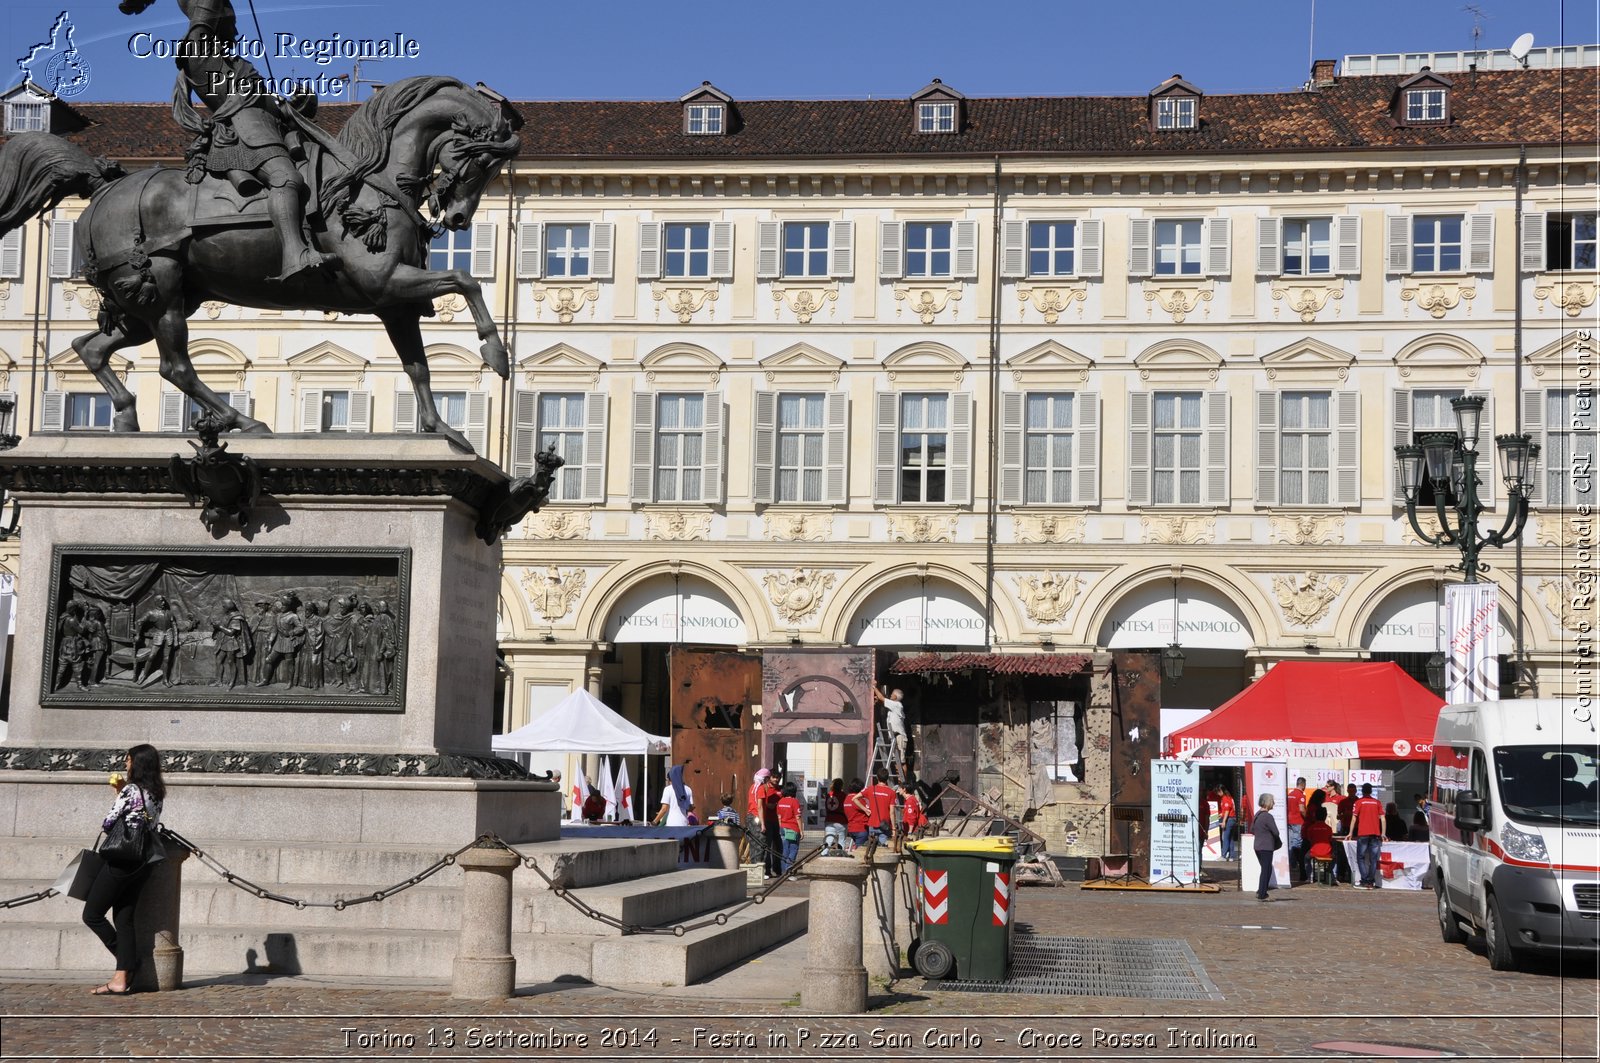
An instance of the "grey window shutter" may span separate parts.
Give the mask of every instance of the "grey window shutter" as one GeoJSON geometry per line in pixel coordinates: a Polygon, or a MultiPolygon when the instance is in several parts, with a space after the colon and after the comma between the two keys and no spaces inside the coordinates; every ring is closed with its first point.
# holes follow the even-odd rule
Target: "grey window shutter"
{"type": "Polygon", "coordinates": [[[489,395],[485,392],[469,392],[466,397],[467,403],[466,423],[463,433],[476,452],[481,455],[486,453],[488,445],[488,429],[489,395]]]}
{"type": "Polygon", "coordinates": [[[979,228],[977,220],[964,219],[955,221],[953,229],[952,277],[958,279],[970,279],[976,277],[978,269],[978,244],[979,228]]]}
{"type": "Polygon", "coordinates": [[[1335,218],[1333,226],[1334,252],[1334,272],[1341,275],[1355,275],[1361,272],[1361,218],[1355,215],[1342,215],[1335,218]]]}
{"type": "MultiPolygon", "coordinates": [[[[1532,442],[1543,449],[1545,442],[1545,412],[1546,392],[1541,389],[1530,389],[1522,392],[1522,430],[1532,438],[1532,442]]],[[[1544,502],[1544,477],[1541,462],[1535,462],[1533,475],[1528,490],[1529,501],[1536,504],[1544,502]]]]}
{"type": "Polygon", "coordinates": [[[903,273],[903,224],[898,222],[880,222],[879,271],[880,279],[899,279],[903,273]]]}
{"type": "Polygon", "coordinates": [[[874,398],[874,463],[873,502],[880,505],[891,505],[899,502],[899,478],[898,397],[894,392],[877,392],[874,398]]]}
{"type": "Polygon", "coordinates": [[[1486,391],[1467,391],[1465,395],[1477,395],[1485,399],[1480,428],[1480,438],[1478,448],[1478,476],[1483,481],[1479,489],[1479,498],[1486,507],[1492,507],[1496,502],[1501,471],[1497,466],[1498,460],[1497,449],[1494,442],[1495,427],[1494,416],[1494,395],[1486,391]]]}
{"type": "Polygon", "coordinates": [[[1097,505],[1100,500],[1100,478],[1099,473],[1101,422],[1101,404],[1099,395],[1079,392],[1075,398],[1078,414],[1076,434],[1076,464],[1074,476],[1074,503],[1081,505],[1097,505]]]}
{"type": "Polygon", "coordinates": [[[605,471],[608,425],[608,396],[602,392],[586,393],[585,404],[584,460],[582,475],[582,501],[603,503],[606,498],[605,471]]]}
{"type": "Polygon", "coordinates": [[[854,223],[850,221],[835,221],[830,224],[829,232],[830,244],[829,270],[830,276],[837,278],[852,278],[854,271],[854,223]]]}
{"type": "Polygon", "coordinates": [[[1257,247],[1256,274],[1264,276],[1277,276],[1281,271],[1282,220],[1277,217],[1258,217],[1257,222],[1257,247]]]}
{"type": "Polygon", "coordinates": [[[777,393],[772,391],[757,391],[754,397],[753,418],[754,438],[753,443],[752,488],[753,501],[758,504],[771,504],[776,501],[777,393]]]}
{"type": "Polygon", "coordinates": [[[1132,218],[1130,222],[1129,262],[1128,267],[1130,275],[1136,277],[1151,276],[1153,269],[1153,220],[1148,218],[1132,218]]]}
{"type": "MultiPolygon", "coordinates": [[[[1547,254],[1546,247],[1546,215],[1542,213],[1528,213],[1523,216],[1520,253],[1521,261],[1520,269],[1524,272],[1540,272],[1546,269],[1547,254]]],[[[6,275],[2,266],[0,266],[0,275],[6,275]]]]}
{"type": "Polygon", "coordinates": [[[186,396],[180,392],[163,390],[160,395],[160,412],[157,431],[165,433],[180,433],[186,431],[187,427],[183,422],[186,396]]]}
{"type": "Polygon", "coordinates": [[[517,274],[519,278],[534,279],[541,277],[543,264],[542,227],[538,222],[519,222],[517,228],[517,274]]]}
{"type": "Polygon", "coordinates": [[[76,221],[61,219],[51,219],[49,227],[50,238],[48,264],[48,271],[51,278],[63,279],[75,276],[77,271],[77,261],[75,233],[76,221]]]}
{"type": "Polygon", "coordinates": [[[724,496],[725,409],[719,392],[706,392],[703,399],[704,407],[701,494],[700,501],[710,504],[722,504],[724,496]]]}
{"type": "Polygon", "coordinates": [[[1360,393],[1354,390],[1335,392],[1336,415],[1333,454],[1333,503],[1347,507],[1359,507],[1361,502],[1360,429],[1360,393]]]}
{"type": "Polygon", "coordinates": [[[23,242],[24,228],[20,226],[0,237],[0,278],[12,279],[21,277],[23,257],[23,242]]]}
{"type": "Polygon", "coordinates": [[[246,416],[253,416],[254,399],[248,390],[237,390],[227,393],[227,399],[229,406],[246,416]]]}
{"type": "Polygon", "coordinates": [[[1098,277],[1102,275],[1103,265],[1103,224],[1100,219],[1086,218],[1077,222],[1078,236],[1077,275],[1081,277],[1098,277]]]}
{"type": "Polygon", "coordinates": [[[710,277],[718,279],[730,279],[733,275],[733,223],[729,221],[715,221],[710,224],[710,277]]]}
{"type": "Polygon", "coordinates": [[[1129,426],[1127,497],[1127,504],[1131,506],[1149,506],[1151,498],[1152,466],[1152,395],[1147,392],[1131,392],[1128,397],[1129,403],[1128,428],[1129,426]]]}
{"type": "Polygon", "coordinates": [[[1027,238],[1027,222],[1019,219],[1006,219],[1001,224],[1002,235],[1001,276],[1009,278],[1025,277],[1028,273],[1027,238]]]}
{"type": "Polygon", "coordinates": [[[596,222],[591,225],[590,278],[599,280],[612,279],[614,267],[615,224],[610,222],[596,222]]]}
{"type": "Polygon", "coordinates": [[[535,459],[537,451],[537,417],[539,393],[535,391],[517,390],[514,395],[513,402],[514,415],[512,433],[511,476],[516,477],[532,475],[535,470],[535,459]]]}
{"type": "MultiPolygon", "coordinates": [[[[1413,411],[1413,397],[1410,389],[1394,389],[1390,394],[1390,404],[1392,431],[1392,446],[1413,445],[1412,417],[1413,411]]],[[[1396,504],[1404,504],[1405,498],[1403,487],[1399,480],[1398,473],[1395,463],[1390,462],[1391,494],[1392,501],[1396,504]]]]}
{"type": "Polygon", "coordinates": [[[419,426],[416,395],[409,388],[403,387],[395,392],[394,417],[394,431],[398,433],[417,433],[419,426]]]}
{"type": "Polygon", "coordinates": [[[1494,218],[1490,213],[1475,213],[1466,216],[1464,229],[1466,234],[1466,269],[1470,272],[1491,272],[1493,267],[1494,218]]]}
{"type": "Polygon", "coordinates": [[[57,391],[45,391],[42,396],[40,426],[42,431],[51,432],[65,431],[66,407],[66,393],[57,391]]]}
{"type": "Polygon", "coordinates": [[[349,402],[348,431],[352,433],[369,433],[371,428],[371,396],[369,392],[352,390],[349,394],[349,402]]]}
{"type": "Polygon", "coordinates": [[[1386,262],[1387,272],[1393,274],[1408,273],[1411,269],[1411,230],[1412,220],[1410,215],[1391,215],[1386,218],[1387,247],[1386,262]]]}
{"type": "Polygon", "coordinates": [[[637,503],[647,503],[653,500],[654,474],[654,452],[656,409],[656,397],[654,393],[636,391],[633,396],[633,413],[630,488],[630,501],[637,503]]]}
{"type": "Polygon", "coordinates": [[[1256,420],[1255,505],[1265,507],[1275,507],[1279,504],[1280,492],[1279,468],[1280,422],[1279,393],[1275,391],[1258,391],[1255,396],[1256,404],[1256,420]]]}
{"type": "Polygon", "coordinates": [[[1230,503],[1228,417],[1228,395],[1224,392],[1209,392],[1205,394],[1204,475],[1202,498],[1206,504],[1226,506],[1230,503]]]}
{"type": "Polygon", "coordinates": [[[1206,219],[1204,227],[1206,242],[1206,274],[1213,276],[1227,277],[1231,268],[1231,219],[1218,217],[1206,219]]]}
{"type": "Polygon", "coordinates": [[[973,496],[972,470],[974,401],[972,393],[959,392],[951,395],[948,443],[947,503],[970,504],[973,496]]]}
{"type": "Polygon", "coordinates": [[[321,389],[307,389],[301,392],[300,409],[300,431],[305,432],[320,432],[322,419],[322,401],[323,395],[321,389]]]}
{"type": "Polygon", "coordinates": [[[644,222],[640,224],[638,258],[638,274],[641,279],[652,279],[661,277],[662,263],[661,247],[662,241],[662,222],[644,222]]]}
{"type": "Polygon", "coordinates": [[[1022,505],[1025,500],[1024,484],[1025,470],[1025,392],[1002,392],[1000,401],[1001,413],[999,502],[1003,505],[1022,505]]]}
{"type": "Polygon", "coordinates": [[[757,222],[757,279],[770,279],[779,277],[781,273],[780,237],[781,226],[778,221],[763,220],[757,222]]]}
{"type": "Polygon", "coordinates": [[[481,279],[493,279],[495,272],[494,262],[496,227],[493,222],[474,222],[471,229],[472,239],[470,266],[471,277],[481,279]]]}
{"type": "Polygon", "coordinates": [[[847,391],[827,392],[825,399],[825,421],[823,502],[832,505],[848,504],[849,403],[847,391]]]}

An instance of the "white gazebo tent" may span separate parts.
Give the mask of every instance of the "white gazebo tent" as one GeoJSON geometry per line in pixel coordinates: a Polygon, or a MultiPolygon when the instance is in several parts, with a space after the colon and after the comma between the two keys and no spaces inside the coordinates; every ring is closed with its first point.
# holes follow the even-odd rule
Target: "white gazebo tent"
{"type": "Polygon", "coordinates": [[[582,688],[578,689],[556,703],[529,723],[507,734],[492,736],[491,747],[496,754],[533,753],[556,753],[608,755],[641,755],[644,759],[643,794],[649,799],[649,756],[671,754],[670,738],[650,734],[626,719],[582,688]]]}

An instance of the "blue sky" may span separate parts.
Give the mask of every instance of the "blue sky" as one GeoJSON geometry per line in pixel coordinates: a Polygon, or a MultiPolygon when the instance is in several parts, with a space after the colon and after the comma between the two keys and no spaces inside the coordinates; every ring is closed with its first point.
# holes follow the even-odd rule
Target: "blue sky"
{"type": "MultiPolygon", "coordinates": [[[[254,0],[263,34],[378,39],[404,33],[417,42],[419,58],[363,65],[363,77],[390,80],[422,73],[451,74],[521,99],[673,99],[707,79],[737,98],[904,97],[936,77],[972,96],[1141,94],[1175,71],[1212,93],[1293,88],[1308,75],[1313,0],[1142,0],[1135,2],[974,3],[969,0],[903,2],[818,0],[793,7],[754,0],[722,5],[675,5],[627,0],[554,5],[538,0],[457,0],[441,4],[419,0],[316,4],[298,0],[254,0]]],[[[171,59],[135,56],[129,37],[141,30],[166,38],[181,36],[184,25],[174,0],[160,0],[140,16],[123,16],[112,0],[7,0],[0,8],[0,87],[20,81],[16,60],[46,36],[63,8],[76,26],[74,41],[89,70],[81,100],[167,100],[175,73],[171,59]]],[[[1317,58],[1374,52],[1471,48],[1474,16],[1460,0],[1317,0],[1314,50],[1317,58]]],[[[1538,45],[1600,42],[1600,7],[1595,0],[1479,0],[1483,47],[1505,47],[1523,31],[1532,31],[1538,45]]],[[[350,75],[351,61],[335,58],[328,66],[277,54],[267,49],[275,76],[350,75]]],[[[237,0],[242,32],[254,36],[248,0],[237,0]]]]}

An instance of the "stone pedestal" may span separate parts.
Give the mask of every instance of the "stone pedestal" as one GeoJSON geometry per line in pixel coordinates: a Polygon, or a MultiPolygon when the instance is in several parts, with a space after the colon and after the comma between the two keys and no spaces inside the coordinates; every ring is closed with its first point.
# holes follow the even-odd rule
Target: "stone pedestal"
{"type": "Polygon", "coordinates": [[[452,996],[474,999],[497,999],[511,996],[515,986],[515,960],[511,952],[512,873],[520,861],[516,854],[497,848],[473,848],[462,854],[457,861],[463,872],[463,898],[460,944],[454,965],[452,996]]]}
{"type": "Polygon", "coordinates": [[[862,903],[863,934],[862,958],[865,969],[870,977],[887,981],[899,977],[900,946],[896,934],[895,914],[898,907],[895,894],[897,868],[900,862],[900,855],[885,849],[876,849],[873,854],[862,903]]]}
{"type": "Polygon", "coordinates": [[[739,832],[731,825],[719,823],[713,826],[713,834],[717,858],[716,867],[734,871],[740,867],[739,856],[739,832]]]}
{"type": "Polygon", "coordinates": [[[813,860],[804,868],[810,884],[807,957],[801,981],[801,1007],[806,1013],[828,1015],[861,1014],[867,1009],[867,972],[860,962],[862,951],[862,911],[861,888],[868,875],[868,866],[858,859],[829,858],[813,860]]]}
{"type": "Polygon", "coordinates": [[[142,966],[133,974],[132,985],[138,991],[172,991],[182,988],[184,951],[180,945],[182,866],[189,856],[187,849],[169,842],[166,847],[168,858],[154,865],[141,895],[137,914],[136,929],[142,966]]]}

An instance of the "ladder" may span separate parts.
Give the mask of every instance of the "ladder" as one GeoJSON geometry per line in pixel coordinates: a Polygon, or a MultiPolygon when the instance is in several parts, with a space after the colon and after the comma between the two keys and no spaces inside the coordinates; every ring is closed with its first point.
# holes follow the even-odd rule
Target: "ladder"
{"type": "Polygon", "coordinates": [[[898,784],[904,781],[904,760],[895,756],[894,734],[887,725],[886,714],[879,710],[874,711],[874,738],[871,771],[876,772],[881,771],[890,782],[898,784]]]}

